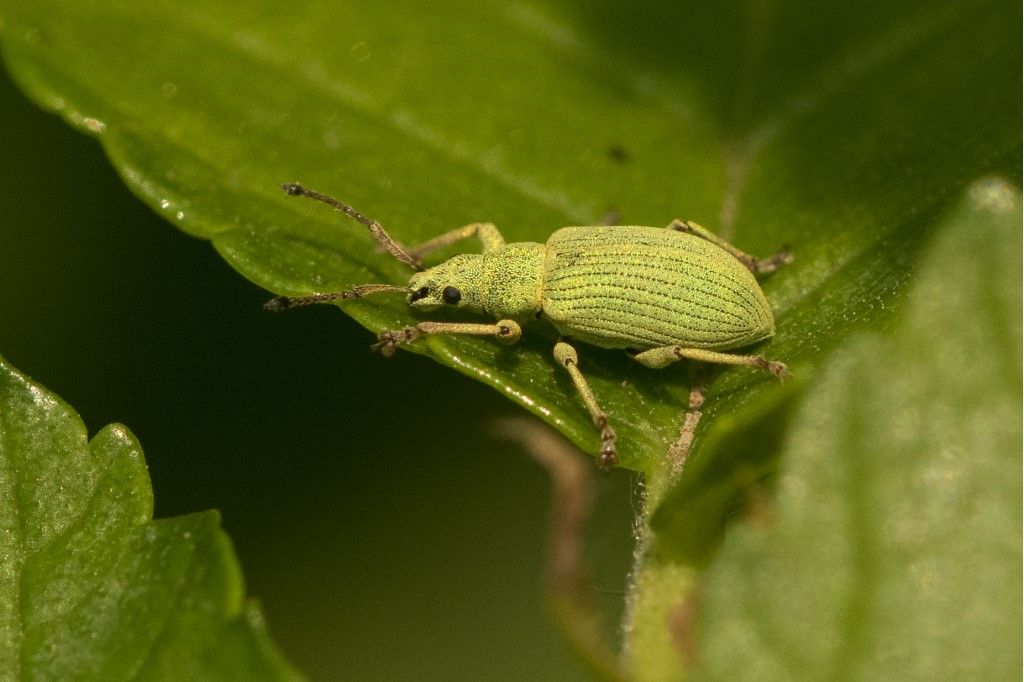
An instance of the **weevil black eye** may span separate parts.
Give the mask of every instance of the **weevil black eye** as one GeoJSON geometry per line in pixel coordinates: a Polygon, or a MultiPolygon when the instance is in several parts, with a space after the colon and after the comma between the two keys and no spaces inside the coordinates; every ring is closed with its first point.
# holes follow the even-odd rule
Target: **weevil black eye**
{"type": "Polygon", "coordinates": [[[428,287],[422,287],[410,295],[410,302],[414,302],[421,299],[426,297],[429,295],[429,291],[428,287]]]}
{"type": "Polygon", "coordinates": [[[455,305],[461,300],[461,292],[456,287],[448,286],[443,289],[442,296],[445,303],[455,305]]]}

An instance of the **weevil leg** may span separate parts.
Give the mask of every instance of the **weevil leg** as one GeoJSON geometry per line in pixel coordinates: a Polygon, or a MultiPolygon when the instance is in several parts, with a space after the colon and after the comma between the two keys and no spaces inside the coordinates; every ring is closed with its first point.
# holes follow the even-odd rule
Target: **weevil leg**
{"type": "Polygon", "coordinates": [[[667,228],[695,235],[708,241],[718,246],[735,257],[755,274],[765,274],[773,272],[781,266],[792,262],[792,255],[788,248],[784,248],[777,253],[765,258],[760,259],[738,249],[712,232],[694,222],[675,219],[667,228]]]}
{"type": "Polygon", "coordinates": [[[576,350],[566,342],[560,341],[554,347],[554,356],[557,362],[566,368],[595,425],[599,429],[602,442],[599,463],[602,468],[610,468],[616,466],[618,459],[615,444],[616,434],[609,424],[606,413],[601,409],[587,381],[578,368],[578,356],[576,350]]]}
{"type": "Polygon", "coordinates": [[[345,214],[367,227],[373,239],[386,251],[396,259],[416,270],[422,270],[422,266],[419,260],[409,255],[396,240],[391,237],[377,221],[369,218],[350,206],[330,196],[306,188],[296,183],[288,183],[281,186],[286,193],[292,196],[303,196],[324,203],[345,214]]]}
{"type": "Polygon", "coordinates": [[[607,211],[602,216],[598,222],[599,225],[606,226],[616,226],[622,224],[622,216],[620,211],[614,207],[609,207],[607,211]]]}
{"type": "Polygon", "coordinates": [[[496,250],[505,244],[505,240],[495,225],[490,223],[474,223],[456,229],[438,236],[408,249],[408,253],[413,257],[418,260],[436,250],[475,236],[479,239],[482,245],[482,252],[486,253],[496,250]]]}
{"type": "Polygon", "coordinates": [[[424,335],[443,334],[459,334],[493,336],[506,345],[518,342],[522,334],[521,326],[513,320],[505,319],[492,324],[469,323],[432,322],[426,321],[398,330],[384,330],[378,336],[378,343],[371,345],[372,349],[387,357],[393,355],[397,346],[412,342],[424,335]]]}
{"type": "Polygon", "coordinates": [[[656,348],[636,354],[632,357],[643,365],[653,368],[662,368],[670,364],[683,359],[690,359],[710,363],[748,366],[769,371],[777,378],[781,380],[788,376],[788,371],[784,362],[770,361],[759,355],[740,355],[674,345],[656,348]]]}
{"type": "Polygon", "coordinates": [[[382,293],[400,293],[407,294],[411,292],[408,287],[383,284],[367,284],[354,287],[348,290],[316,294],[298,297],[292,297],[282,296],[271,299],[264,304],[264,309],[273,312],[280,312],[288,309],[320,303],[325,303],[340,300],[350,300],[382,293]]]}
{"type": "Polygon", "coordinates": [[[696,430],[702,418],[707,382],[704,372],[698,372],[699,376],[692,382],[689,394],[687,410],[684,414],[678,437],[668,450],[667,455],[669,466],[670,480],[676,478],[681,472],[692,447],[695,436],[696,430]]]}

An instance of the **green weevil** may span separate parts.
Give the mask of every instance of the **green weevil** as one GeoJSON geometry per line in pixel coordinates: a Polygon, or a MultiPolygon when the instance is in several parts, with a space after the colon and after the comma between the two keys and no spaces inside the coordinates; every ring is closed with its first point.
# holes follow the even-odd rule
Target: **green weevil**
{"type": "Polygon", "coordinates": [[[787,249],[762,260],[745,253],[693,222],[675,220],[665,228],[638,226],[587,226],[558,228],[544,243],[506,243],[493,223],[472,223],[407,249],[391,238],[379,223],[338,200],[293,183],[281,186],[289,195],[309,197],[335,208],[367,227],[374,240],[393,257],[416,270],[406,285],[364,284],[348,290],[297,297],[277,297],[264,306],[272,312],[315,303],[353,299],[380,293],[402,293],[411,307],[419,309],[447,306],[487,315],[499,321],[492,324],[424,321],[402,329],[381,331],[373,348],[390,357],[398,346],[432,334],[490,335],[507,344],[518,342],[522,333],[520,322],[535,318],[549,321],[563,337],[554,345],[554,359],[567,370],[601,437],[600,465],[608,468],[617,462],[614,431],[579,367],[578,355],[570,340],[610,349],[625,349],[639,363],[657,369],[683,359],[761,368],[781,379],[786,374],[785,364],[754,355],[727,353],[774,336],[774,315],[754,275],[769,273],[792,259],[787,249]],[[481,254],[458,254],[426,270],[420,260],[433,251],[474,236],[483,244],[481,254]]]}

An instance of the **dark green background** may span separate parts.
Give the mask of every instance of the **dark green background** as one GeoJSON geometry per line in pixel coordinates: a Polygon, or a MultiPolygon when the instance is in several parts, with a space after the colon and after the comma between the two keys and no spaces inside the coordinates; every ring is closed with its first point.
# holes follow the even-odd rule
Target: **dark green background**
{"type": "MultiPolygon", "coordinates": [[[[549,486],[543,471],[523,452],[488,435],[493,418],[520,412],[494,391],[420,357],[401,352],[389,362],[368,352],[371,335],[332,307],[273,317],[259,308],[268,295],[235,274],[207,244],[188,238],[153,214],[126,190],[93,141],[33,107],[2,73],[0,82],[0,351],[13,365],[54,391],[79,411],[91,433],[114,420],[129,425],[145,449],[160,517],[217,507],[236,545],[250,592],[262,601],[272,633],[295,665],[315,678],[576,679],[584,675],[547,617],[542,590],[549,486]]],[[[614,632],[621,606],[630,551],[634,479],[623,471],[599,479],[598,510],[590,542],[598,599],[614,632]]]]}

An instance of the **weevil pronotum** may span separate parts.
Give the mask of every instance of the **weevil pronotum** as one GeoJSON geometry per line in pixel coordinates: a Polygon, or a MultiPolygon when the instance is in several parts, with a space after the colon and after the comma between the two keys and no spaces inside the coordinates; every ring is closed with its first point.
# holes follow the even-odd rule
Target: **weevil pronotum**
{"type": "Polygon", "coordinates": [[[265,308],[274,311],[316,303],[353,299],[380,293],[404,293],[411,308],[453,307],[486,314],[498,320],[492,324],[424,321],[402,329],[381,331],[373,348],[390,357],[398,346],[432,334],[490,335],[507,344],[518,342],[522,333],[520,322],[534,318],[547,320],[563,335],[552,350],[556,361],[566,369],[601,436],[600,465],[608,468],[616,463],[615,433],[582,372],[571,340],[611,349],[626,349],[638,363],[658,369],[682,359],[757,367],[783,378],[786,365],[758,356],[723,352],[755,344],[774,335],[774,315],[754,275],[772,272],[792,259],[786,249],[763,260],[746,254],[695,223],[675,219],[665,228],[637,226],[594,226],[564,227],[553,232],[545,243],[506,243],[493,223],[472,223],[408,249],[391,238],[381,225],[342,202],[296,184],[282,185],[289,195],[309,197],[337,209],[367,227],[374,240],[393,257],[415,270],[407,285],[363,284],[344,291],[268,300],[265,308]],[[470,237],[479,238],[483,253],[458,255],[425,270],[420,259],[433,251],[470,237]]]}

